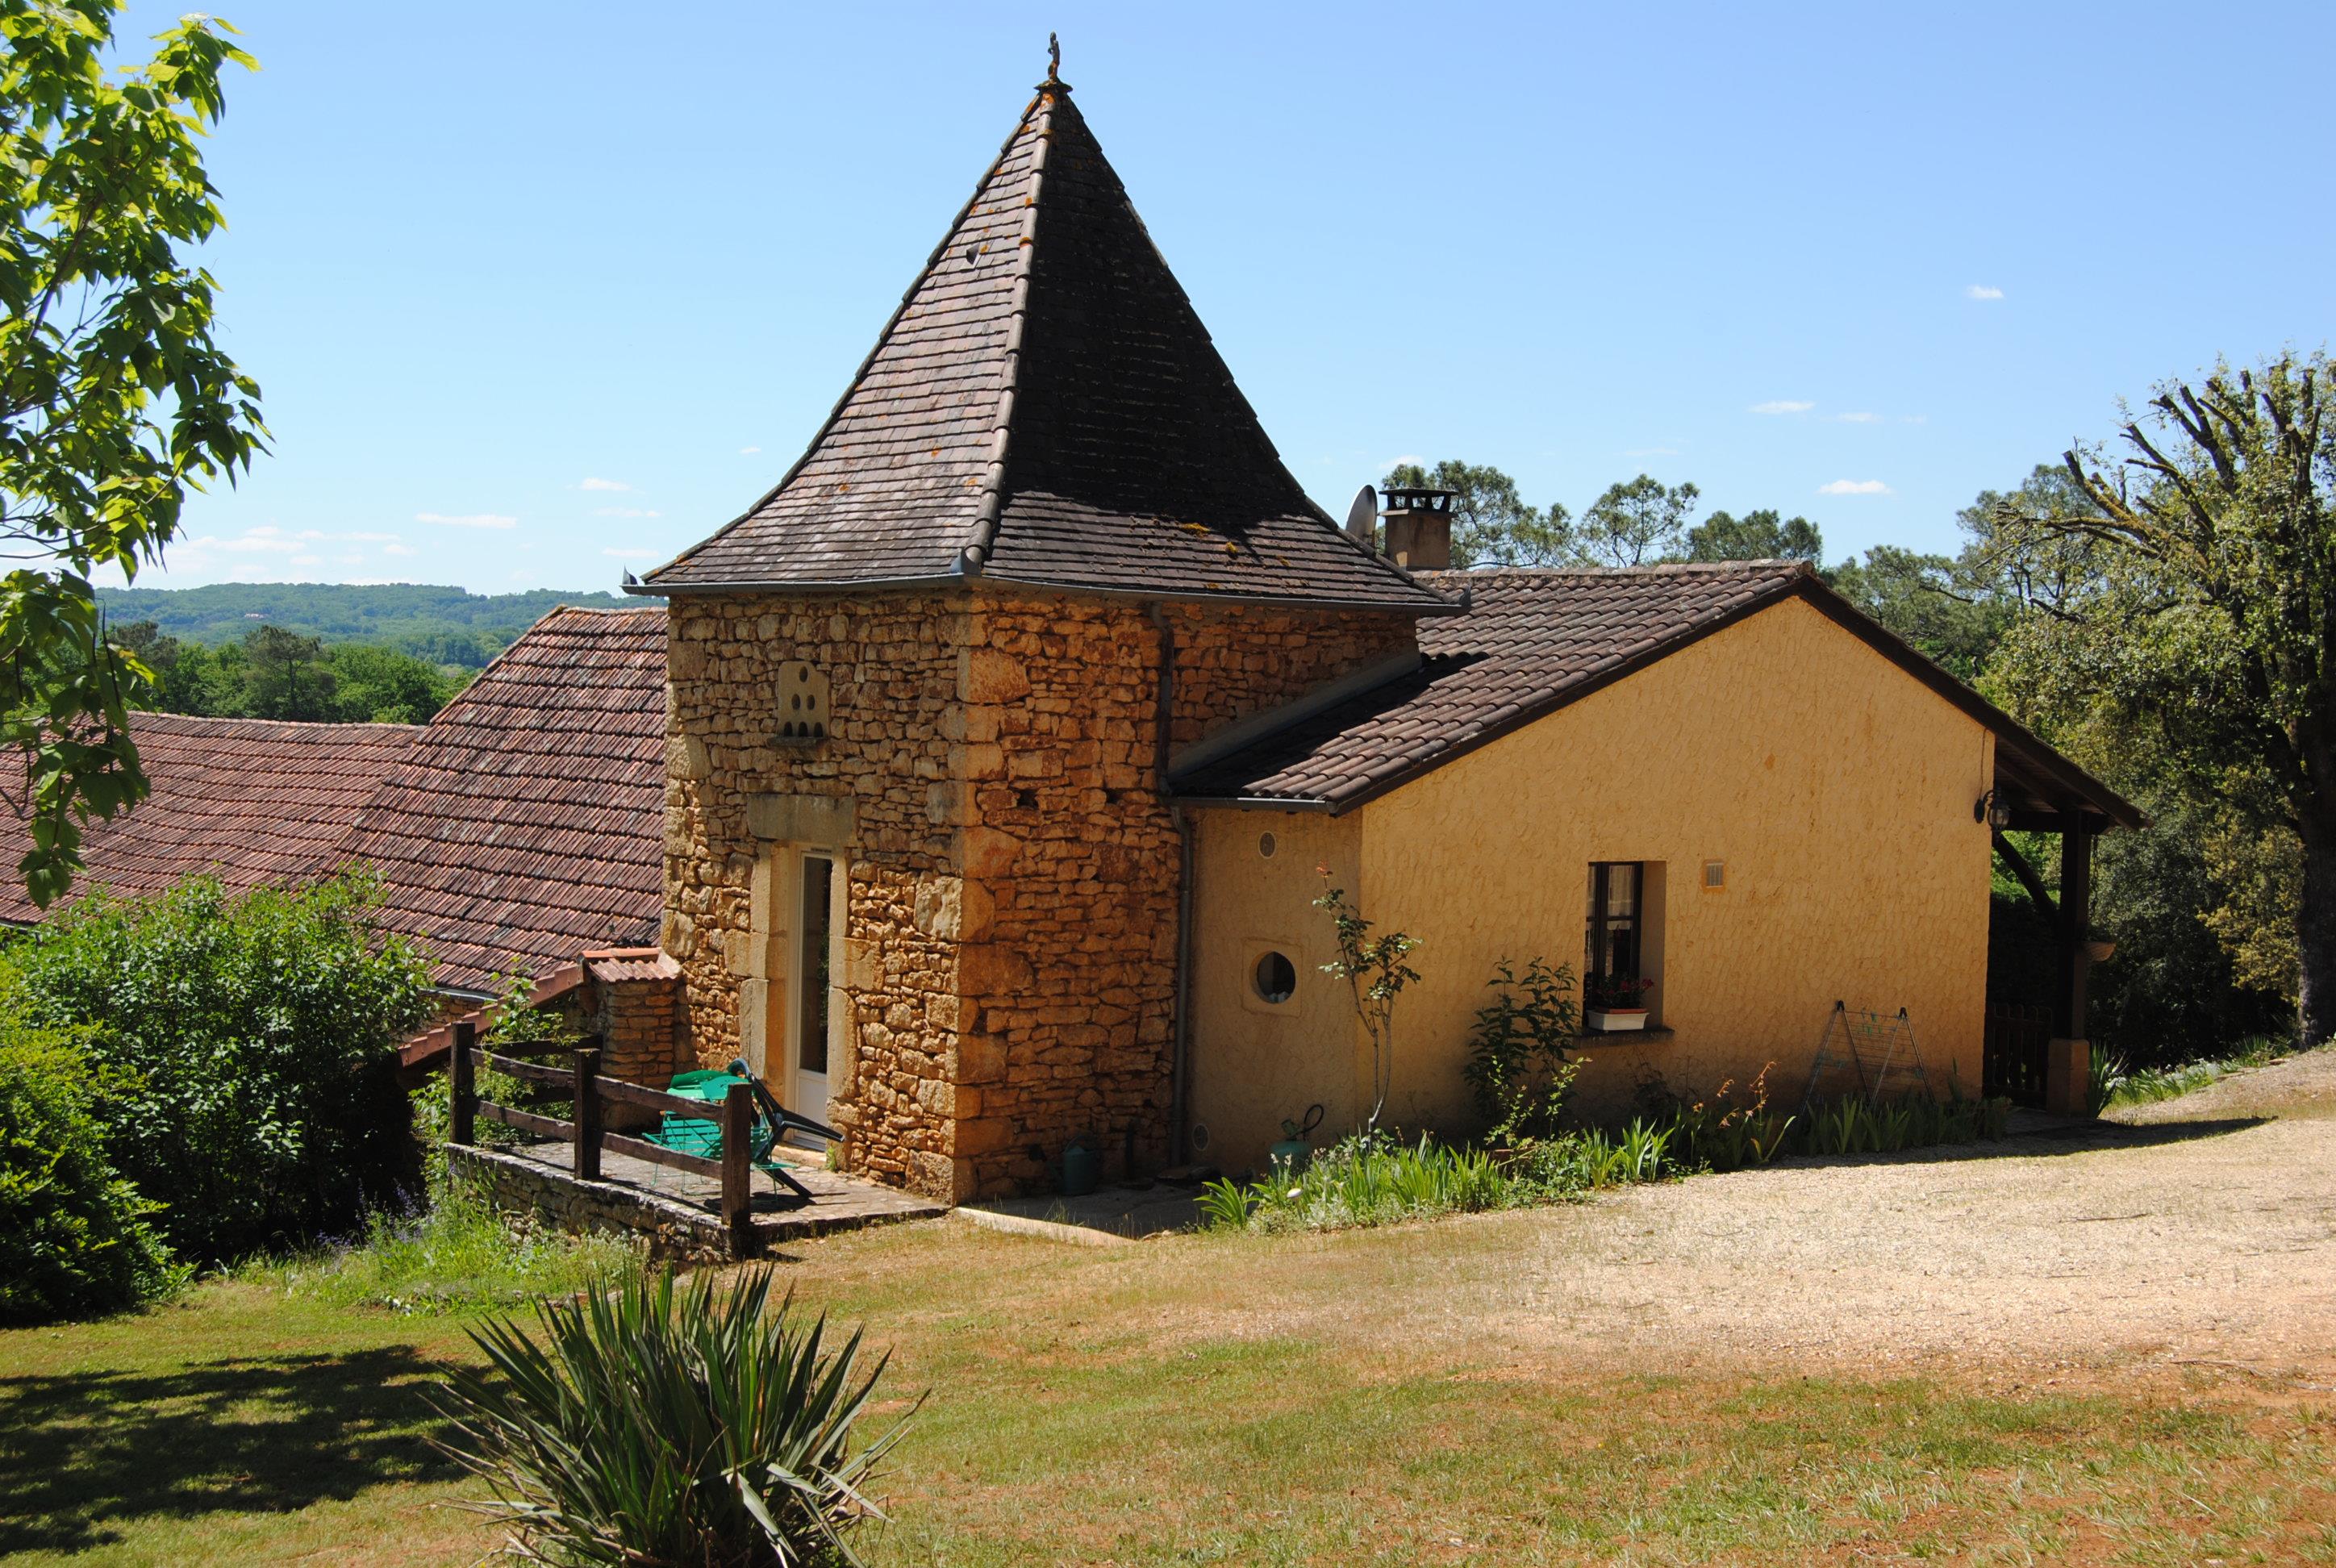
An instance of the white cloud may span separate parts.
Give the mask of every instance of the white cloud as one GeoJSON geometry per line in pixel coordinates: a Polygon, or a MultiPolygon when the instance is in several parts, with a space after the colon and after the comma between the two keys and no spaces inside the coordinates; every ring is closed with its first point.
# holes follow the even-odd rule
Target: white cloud
{"type": "Polygon", "coordinates": [[[741,455],[750,455],[758,453],[763,450],[759,445],[747,445],[739,449],[741,455]]]}
{"type": "Polygon", "coordinates": [[[1999,301],[2005,297],[2003,290],[2000,287],[1974,284],[1967,287],[1964,292],[1967,298],[1977,301],[1999,301]]]}
{"type": "Polygon", "coordinates": [[[1788,400],[1774,400],[1751,405],[1749,412],[1758,414],[1770,415],[1797,414],[1809,412],[1815,406],[1813,402],[1788,400]]]}
{"type": "Polygon", "coordinates": [[[1871,412],[1851,412],[1825,416],[1833,422],[1869,424],[1883,423],[1883,416],[1871,412]]]}
{"type": "Polygon", "coordinates": [[[626,492],[633,489],[629,483],[601,478],[588,476],[579,482],[578,489],[589,492],[626,492]]]}
{"type": "Polygon", "coordinates": [[[1841,479],[1827,483],[1820,487],[1818,493],[1839,496],[1860,495],[1884,495],[1893,493],[1887,484],[1878,480],[1867,480],[1858,481],[1841,479]]]}
{"type": "Polygon", "coordinates": [[[652,550],[641,549],[607,548],[600,552],[606,557],[620,560],[653,560],[658,558],[659,552],[652,550]]]}
{"type": "Polygon", "coordinates": [[[662,514],[657,511],[631,508],[603,507],[595,510],[595,516],[636,519],[657,518],[662,514]]]}
{"type": "Polygon", "coordinates": [[[310,541],[322,540],[329,537],[321,531],[314,530],[305,530],[296,536],[299,539],[310,541]]]}
{"type": "Polygon", "coordinates": [[[412,556],[417,553],[414,548],[404,544],[394,542],[384,546],[383,554],[394,556],[412,556]]]}
{"type": "Polygon", "coordinates": [[[361,542],[395,542],[402,537],[398,534],[383,532],[352,531],[334,536],[342,540],[361,542]]]}
{"type": "Polygon", "coordinates": [[[415,521],[458,527],[505,530],[514,527],[518,520],[513,516],[489,513],[469,514],[443,514],[433,512],[415,513],[415,521]]]}

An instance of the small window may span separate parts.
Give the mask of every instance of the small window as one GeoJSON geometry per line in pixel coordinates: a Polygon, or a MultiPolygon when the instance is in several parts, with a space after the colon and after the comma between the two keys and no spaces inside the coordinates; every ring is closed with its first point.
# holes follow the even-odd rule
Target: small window
{"type": "Polygon", "coordinates": [[[1294,995],[1297,980],[1296,968],[1288,957],[1278,951],[1268,951],[1260,957],[1253,970],[1253,984],[1258,996],[1266,1002],[1278,1005],[1286,1002],[1294,995]]]}
{"type": "Polygon", "coordinates": [[[1583,989],[1585,1003],[1590,1007],[1641,1007],[1641,899],[1643,870],[1642,862],[1601,862],[1591,865],[1583,989]]]}

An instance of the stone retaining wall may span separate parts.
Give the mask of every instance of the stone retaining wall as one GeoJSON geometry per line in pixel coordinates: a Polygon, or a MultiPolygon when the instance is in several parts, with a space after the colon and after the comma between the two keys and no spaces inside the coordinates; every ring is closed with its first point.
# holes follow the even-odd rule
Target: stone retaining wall
{"type": "Polygon", "coordinates": [[[643,1236],[648,1259],[696,1265],[730,1261],[726,1232],[717,1219],[657,1194],[606,1182],[582,1183],[515,1154],[472,1146],[452,1145],[447,1148],[449,1183],[482,1193],[495,1207],[508,1213],[532,1213],[559,1229],[571,1232],[612,1232],[643,1236]]]}

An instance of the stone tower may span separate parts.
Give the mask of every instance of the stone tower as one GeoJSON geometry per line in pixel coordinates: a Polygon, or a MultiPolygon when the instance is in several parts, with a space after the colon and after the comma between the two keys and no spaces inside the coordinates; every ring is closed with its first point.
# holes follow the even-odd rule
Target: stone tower
{"type": "Polygon", "coordinates": [[[1179,752],[1361,671],[1416,656],[1416,618],[1457,607],[1336,528],[1285,470],[1060,80],[1048,76],[803,457],[740,519],[649,576],[638,590],[670,599],[665,946],[685,970],[689,1051],[711,1063],[743,1050],[797,1104],[823,1091],[850,1167],[949,1201],[1045,1186],[1066,1141],[1084,1134],[1112,1168],[1164,1164],[1177,1139],[1183,833],[1170,781],[1179,752]]]}

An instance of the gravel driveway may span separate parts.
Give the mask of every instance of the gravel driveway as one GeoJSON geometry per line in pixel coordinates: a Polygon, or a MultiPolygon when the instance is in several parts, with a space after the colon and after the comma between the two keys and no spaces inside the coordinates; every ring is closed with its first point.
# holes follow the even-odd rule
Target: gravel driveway
{"type": "Polygon", "coordinates": [[[2298,1379],[2312,1389],[2336,1383],[2336,1049],[2243,1074],[2196,1095],[2129,1114],[2135,1124],[1881,1158],[1823,1160],[1627,1191],[1586,1205],[1441,1221],[1395,1238],[1361,1232],[1284,1251],[1237,1298],[1227,1290],[1220,1312],[1256,1332],[1298,1329],[1367,1342],[1397,1358],[1431,1347],[1475,1361],[1563,1359],[1662,1370],[1750,1366],[1869,1374],[1949,1366],[1983,1380],[2051,1380],[2057,1369],[2223,1368],[2298,1379]]]}

